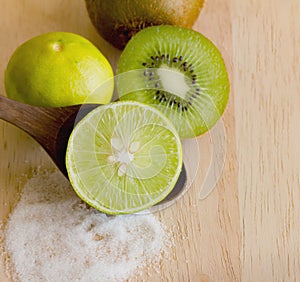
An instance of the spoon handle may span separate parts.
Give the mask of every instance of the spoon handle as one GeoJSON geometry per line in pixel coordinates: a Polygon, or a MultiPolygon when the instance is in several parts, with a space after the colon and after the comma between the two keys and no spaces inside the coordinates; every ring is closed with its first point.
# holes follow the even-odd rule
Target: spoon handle
{"type": "Polygon", "coordinates": [[[64,163],[64,159],[65,151],[69,137],[73,129],[75,122],[77,122],[89,112],[98,106],[97,104],[78,105],[63,107],[39,107],[26,104],[15,101],[0,95],[0,118],[16,126],[26,132],[36,140],[48,153],[62,171],[65,172],[64,163]]]}
{"type": "MultiPolygon", "coordinates": [[[[62,117],[61,114],[62,113],[61,108],[45,108],[33,106],[26,104],[21,103],[10,99],[0,95],[0,118],[12,124],[25,131],[40,143],[44,145],[46,140],[44,139],[52,139],[56,134],[60,127],[60,123],[56,122],[57,118],[62,117]]],[[[68,112],[64,114],[68,117],[68,112]]]]}
{"type": "Polygon", "coordinates": [[[3,96],[0,96],[0,119],[4,120],[18,126],[18,119],[22,111],[23,108],[23,111],[25,107],[29,109],[31,106],[19,103],[3,96]]]}

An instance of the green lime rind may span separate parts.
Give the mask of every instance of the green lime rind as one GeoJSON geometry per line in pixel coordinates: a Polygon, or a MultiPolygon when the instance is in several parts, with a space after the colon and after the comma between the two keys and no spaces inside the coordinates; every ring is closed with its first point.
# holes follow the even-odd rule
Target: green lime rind
{"type": "MultiPolygon", "coordinates": [[[[220,118],[224,111],[228,102],[230,88],[230,84],[225,64],[222,55],[215,45],[207,38],[196,31],[175,26],[162,25],[151,27],[144,29],[135,35],[128,43],[121,55],[117,68],[117,79],[116,81],[120,100],[134,100],[154,106],[165,114],[173,123],[182,138],[191,138],[202,134],[209,130],[220,118]],[[187,111],[179,111],[176,105],[169,106],[167,102],[163,103],[157,99],[153,99],[157,91],[164,91],[164,85],[161,85],[157,88],[154,87],[156,81],[160,82],[158,69],[166,71],[167,70],[177,69],[185,77],[186,85],[180,85],[178,75],[167,85],[171,89],[178,89],[181,93],[180,87],[190,87],[195,97],[188,101],[187,97],[191,98],[192,94],[182,97],[178,97],[178,101],[192,102],[191,105],[184,103],[188,109],[187,111]],[[145,71],[149,73],[152,72],[152,77],[145,75],[145,71]],[[192,84],[193,75],[195,75],[195,82],[192,84]],[[178,83],[178,87],[171,86],[178,83]]],[[[178,93],[166,91],[174,96],[178,93]]]]}
{"type": "Polygon", "coordinates": [[[12,55],[8,63],[5,73],[5,88],[8,97],[17,101],[37,106],[54,107],[58,107],[86,103],[97,103],[102,104],[109,103],[112,97],[114,85],[113,80],[113,71],[109,62],[99,50],[92,43],[82,36],[73,33],[65,32],[50,32],[32,38],[19,46],[12,55]]]}
{"type": "Polygon", "coordinates": [[[92,111],[77,124],[72,133],[69,140],[66,153],[66,165],[70,181],[75,191],[80,198],[96,209],[108,214],[124,214],[135,213],[148,208],[163,200],[173,189],[181,172],[182,164],[182,149],[179,136],[173,124],[159,111],[152,107],[138,102],[124,101],[101,106],[92,111]]]}

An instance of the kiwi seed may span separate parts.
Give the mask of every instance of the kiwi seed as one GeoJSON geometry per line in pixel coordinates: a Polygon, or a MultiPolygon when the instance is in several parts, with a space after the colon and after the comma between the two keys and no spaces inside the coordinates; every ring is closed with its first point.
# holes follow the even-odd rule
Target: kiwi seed
{"type": "MultiPolygon", "coordinates": [[[[159,77],[156,73],[156,69],[160,68],[165,58],[169,59],[171,55],[167,54],[159,54],[150,56],[150,60],[142,62],[142,67],[146,67],[149,68],[144,71],[144,76],[147,77],[149,82],[155,80],[154,86],[152,85],[148,85],[149,88],[160,88],[161,86],[159,82],[159,77]]],[[[161,103],[165,103],[172,107],[176,103],[179,111],[183,112],[187,111],[190,106],[192,106],[192,100],[190,99],[186,101],[182,99],[178,101],[175,99],[177,98],[170,95],[165,91],[161,90],[157,90],[152,99],[157,100],[161,103]]],[[[195,85],[197,82],[197,75],[193,74],[194,70],[192,68],[192,63],[186,68],[188,62],[180,63],[184,58],[183,54],[178,57],[173,57],[171,61],[172,61],[172,66],[181,69],[184,65],[183,71],[191,73],[189,74],[185,74],[190,80],[190,85],[195,85]]],[[[199,96],[201,91],[198,87],[193,89],[199,96]]],[[[194,98],[198,97],[192,93],[190,98],[194,98]]]]}

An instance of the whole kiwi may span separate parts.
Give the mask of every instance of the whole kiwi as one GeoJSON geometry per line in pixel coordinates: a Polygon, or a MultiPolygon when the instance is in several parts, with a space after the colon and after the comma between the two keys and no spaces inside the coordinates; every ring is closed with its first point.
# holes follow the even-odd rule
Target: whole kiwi
{"type": "Polygon", "coordinates": [[[203,4],[204,0],[119,0],[85,0],[87,9],[92,22],[101,36],[113,45],[119,49],[123,49],[130,38],[140,30],[149,26],[167,24],[191,28],[197,19],[203,4]]]}

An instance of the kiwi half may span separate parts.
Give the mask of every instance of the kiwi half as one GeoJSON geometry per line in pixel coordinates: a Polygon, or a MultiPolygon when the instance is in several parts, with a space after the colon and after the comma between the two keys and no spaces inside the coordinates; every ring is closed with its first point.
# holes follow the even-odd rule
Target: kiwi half
{"type": "Polygon", "coordinates": [[[123,49],[126,44],[131,37],[140,30],[149,26],[165,24],[176,25],[186,27],[191,27],[197,19],[204,1],[204,0],[148,0],[85,0],[88,13],[90,18],[100,35],[119,49],[123,49]]]}
{"type": "Polygon", "coordinates": [[[228,99],[230,86],[227,71],[221,54],[211,41],[196,31],[175,26],[164,25],[146,28],[135,35],[128,43],[119,60],[117,70],[117,85],[120,100],[134,100],[155,106],[160,110],[172,121],[182,138],[191,138],[202,134],[207,131],[219,120],[225,109],[228,99]]]}

